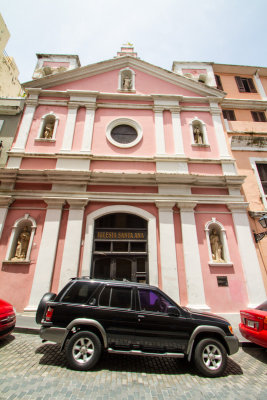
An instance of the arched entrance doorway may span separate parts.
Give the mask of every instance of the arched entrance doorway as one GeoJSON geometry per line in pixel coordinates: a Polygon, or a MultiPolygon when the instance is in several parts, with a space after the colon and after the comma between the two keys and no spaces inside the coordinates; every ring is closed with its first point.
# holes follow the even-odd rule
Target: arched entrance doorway
{"type": "Polygon", "coordinates": [[[101,279],[109,279],[124,280],[147,283],[149,282],[148,269],[147,234],[147,221],[140,217],[132,214],[124,213],[111,213],[103,216],[95,220],[94,231],[92,261],[92,266],[91,277],[101,279]]]}

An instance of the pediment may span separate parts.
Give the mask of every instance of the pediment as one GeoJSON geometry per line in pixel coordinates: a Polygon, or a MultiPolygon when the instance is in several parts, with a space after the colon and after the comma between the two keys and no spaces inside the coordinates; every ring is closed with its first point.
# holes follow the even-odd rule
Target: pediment
{"type": "Polygon", "coordinates": [[[224,92],[173,72],[156,66],[139,59],[129,56],[121,57],[105,61],[74,69],[70,71],[64,72],[27,82],[22,85],[26,88],[36,88],[63,91],[70,90],[96,91],[104,93],[118,93],[118,80],[119,72],[125,68],[129,68],[135,72],[136,76],[136,81],[134,93],[138,95],[162,94],[187,96],[194,97],[207,97],[224,98],[224,92]]]}

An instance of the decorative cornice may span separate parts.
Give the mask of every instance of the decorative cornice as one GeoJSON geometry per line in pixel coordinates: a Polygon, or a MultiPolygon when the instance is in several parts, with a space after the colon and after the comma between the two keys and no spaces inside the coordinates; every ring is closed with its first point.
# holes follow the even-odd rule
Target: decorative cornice
{"type": "Polygon", "coordinates": [[[229,109],[243,109],[256,110],[261,111],[259,110],[265,111],[267,108],[267,101],[265,100],[257,100],[237,99],[232,99],[226,98],[228,99],[223,99],[223,101],[221,104],[222,108],[229,109]]]}
{"type": "Polygon", "coordinates": [[[13,203],[14,199],[13,200],[12,196],[0,196],[0,207],[2,208],[6,208],[13,203]]]}
{"type": "Polygon", "coordinates": [[[155,205],[158,206],[156,207],[164,211],[169,211],[175,206],[175,202],[170,201],[166,201],[166,200],[164,201],[155,201],[155,205]]]}
{"type": "Polygon", "coordinates": [[[232,212],[238,212],[243,213],[248,210],[249,203],[245,202],[241,202],[243,203],[236,202],[238,203],[228,203],[227,206],[232,212]]]}
{"type": "Polygon", "coordinates": [[[65,199],[63,199],[59,197],[51,197],[53,196],[44,198],[43,199],[47,205],[47,208],[52,209],[62,209],[62,208],[65,203],[65,199]]]}
{"type": "Polygon", "coordinates": [[[70,207],[70,209],[82,209],[87,205],[88,201],[88,199],[80,198],[67,198],[66,200],[70,207]]]}
{"type": "Polygon", "coordinates": [[[177,203],[177,207],[181,210],[179,211],[188,212],[193,212],[195,207],[196,207],[197,203],[198,202],[186,201],[181,201],[177,203]]]}
{"type": "Polygon", "coordinates": [[[221,99],[225,94],[219,90],[198,82],[188,79],[173,72],[148,63],[142,60],[127,56],[126,56],[104,61],[53,75],[47,77],[24,83],[23,86],[28,89],[38,87],[46,88],[82,79],[87,77],[125,67],[131,67],[159,78],[171,83],[203,95],[206,96],[213,96],[221,99]]]}

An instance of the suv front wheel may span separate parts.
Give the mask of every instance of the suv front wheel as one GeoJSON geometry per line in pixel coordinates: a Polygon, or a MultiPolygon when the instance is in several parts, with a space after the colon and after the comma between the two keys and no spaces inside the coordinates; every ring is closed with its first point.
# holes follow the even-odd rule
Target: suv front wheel
{"type": "Polygon", "coordinates": [[[66,357],[71,368],[78,370],[88,370],[92,368],[98,361],[101,355],[101,343],[98,337],[94,333],[85,331],[80,331],[73,335],[66,345],[65,351],[66,353],[66,357]]]}
{"type": "Polygon", "coordinates": [[[226,351],[224,347],[218,340],[211,338],[207,338],[199,341],[199,342],[196,346],[194,354],[194,359],[195,365],[199,372],[206,376],[211,377],[216,377],[222,375],[226,367],[227,361],[227,355],[226,351]]]}

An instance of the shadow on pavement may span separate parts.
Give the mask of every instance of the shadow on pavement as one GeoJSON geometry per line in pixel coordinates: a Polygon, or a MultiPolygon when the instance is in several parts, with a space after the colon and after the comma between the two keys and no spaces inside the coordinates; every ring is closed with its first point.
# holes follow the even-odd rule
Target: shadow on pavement
{"type": "Polygon", "coordinates": [[[243,351],[247,354],[248,354],[252,357],[265,364],[267,364],[267,349],[260,346],[255,345],[252,347],[243,347],[243,351]]]}
{"type": "MultiPolygon", "coordinates": [[[[104,353],[96,366],[90,371],[99,371],[104,370],[111,371],[144,373],[149,374],[165,374],[182,375],[186,374],[195,375],[199,375],[195,369],[193,363],[190,363],[183,359],[152,357],[144,357],[129,355],[120,355],[104,353]]],[[[40,364],[68,368],[68,367],[64,351],[60,353],[60,346],[57,344],[46,343],[38,348],[35,352],[37,354],[43,354],[43,355],[39,362],[40,364]]],[[[243,372],[240,366],[230,358],[228,358],[227,367],[222,377],[225,377],[233,375],[242,375],[243,372]]]]}
{"type": "Polygon", "coordinates": [[[10,343],[14,341],[15,339],[15,337],[11,334],[1,339],[0,340],[0,348],[2,348],[6,346],[10,343]]]}

